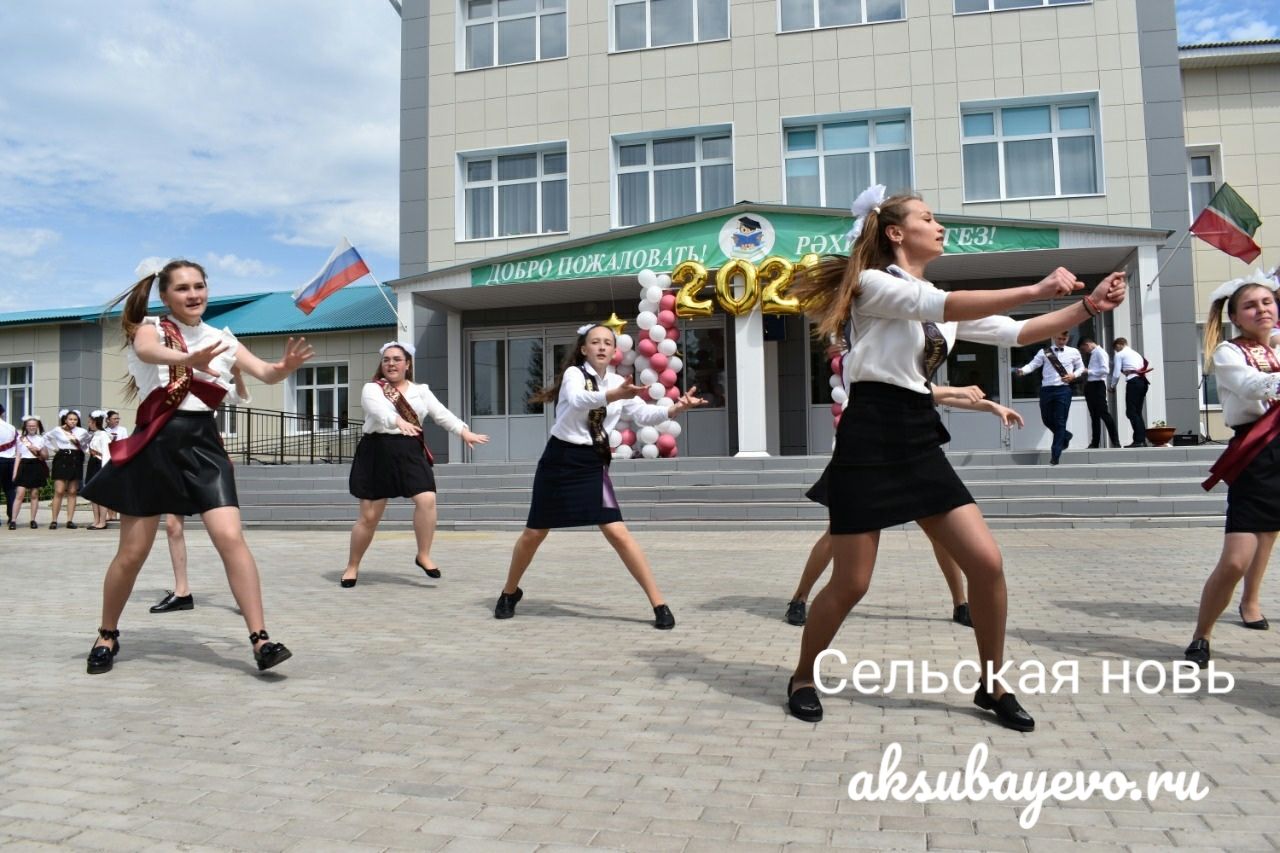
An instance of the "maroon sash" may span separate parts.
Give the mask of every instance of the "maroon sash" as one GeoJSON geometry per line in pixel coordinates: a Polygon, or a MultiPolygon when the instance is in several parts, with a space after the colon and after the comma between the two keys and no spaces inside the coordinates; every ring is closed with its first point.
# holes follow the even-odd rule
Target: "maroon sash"
{"type": "MultiPolygon", "coordinates": [[[[190,368],[182,365],[170,365],[170,383],[156,389],[144,400],[137,413],[135,430],[131,435],[112,443],[111,464],[121,467],[133,459],[171,419],[188,393],[193,394],[212,409],[216,409],[228,391],[219,385],[196,377],[190,368]]],[[[187,353],[188,349],[180,330],[173,321],[166,317],[159,319],[165,347],[187,353]]]]}
{"type": "Polygon", "coordinates": [[[17,435],[15,432],[15,437],[7,443],[0,445],[0,452],[7,451],[15,446],[17,442],[17,435]]]}
{"type": "MultiPolygon", "coordinates": [[[[1264,448],[1280,435],[1280,407],[1268,402],[1268,409],[1264,415],[1250,425],[1246,431],[1233,437],[1224,452],[1210,469],[1210,477],[1201,484],[1207,492],[1219,481],[1225,481],[1230,486],[1264,448]]],[[[1270,347],[1258,345],[1245,345],[1238,338],[1230,342],[1241,350],[1249,364],[1264,373],[1280,373],[1280,362],[1270,347]]]]}
{"type": "Polygon", "coordinates": [[[427,445],[425,435],[421,432],[422,426],[417,414],[401,393],[389,382],[382,377],[374,381],[381,387],[386,398],[391,402],[397,413],[403,420],[419,428],[420,431],[417,438],[429,463],[434,466],[434,458],[427,445]]]}

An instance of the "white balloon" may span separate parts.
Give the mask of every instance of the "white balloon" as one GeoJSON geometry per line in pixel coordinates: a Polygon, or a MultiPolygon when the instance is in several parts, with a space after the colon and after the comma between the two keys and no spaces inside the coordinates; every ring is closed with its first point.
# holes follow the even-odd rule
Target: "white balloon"
{"type": "Polygon", "coordinates": [[[846,391],[842,388],[834,388],[831,393],[832,400],[837,403],[844,404],[848,401],[848,396],[846,391]]]}
{"type": "Polygon", "coordinates": [[[829,377],[829,386],[834,389],[842,387],[843,385],[842,377],[837,375],[833,375],[829,377]]]}
{"type": "Polygon", "coordinates": [[[641,311],[636,318],[636,323],[639,328],[647,330],[654,328],[657,323],[657,316],[651,311],[641,311]]]}
{"type": "Polygon", "coordinates": [[[678,421],[672,420],[667,422],[668,429],[667,434],[677,437],[681,434],[682,430],[681,424],[678,421]]]}
{"type": "Polygon", "coordinates": [[[643,312],[656,313],[659,309],[658,302],[642,298],[638,305],[638,311],[643,312]]]}
{"type": "Polygon", "coordinates": [[[672,370],[678,374],[682,371],[684,364],[680,358],[676,356],[670,356],[668,363],[668,369],[672,370]]]}
{"type": "Polygon", "coordinates": [[[658,431],[652,426],[646,426],[641,428],[637,434],[638,440],[645,445],[654,445],[658,439],[659,435],[658,431]]]}
{"type": "Polygon", "coordinates": [[[629,335],[623,334],[618,336],[617,341],[617,349],[625,353],[632,351],[634,344],[634,339],[629,335]]]}
{"type": "Polygon", "coordinates": [[[655,428],[660,434],[669,434],[670,425],[675,422],[671,420],[667,420],[656,425],[655,428]]]}
{"type": "Polygon", "coordinates": [[[628,459],[632,457],[633,453],[632,447],[627,445],[619,445],[614,452],[614,457],[620,459],[628,459]]]}
{"type": "Polygon", "coordinates": [[[647,386],[651,386],[657,383],[658,373],[651,368],[646,367],[640,371],[638,375],[640,384],[647,386]]]}
{"type": "Polygon", "coordinates": [[[608,437],[609,443],[611,447],[615,448],[621,445],[622,441],[622,434],[617,430],[611,430],[608,437]]]}
{"type": "Polygon", "coordinates": [[[656,316],[655,318],[655,324],[648,329],[650,339],[657,343],[659,343],[667,338],[667,331],[665,327],[656,324],[656,316]]]}
{"type": "Polygon", "coordinates": [[[656,305],[660,304],[663,295],[661,287],[655,286],[646,289],[644,296],[645,300],[656,305]]]}
{"type": "Polygon", "coordinates": [[[663,408],[669,409],[675,405],[675,401],[665,396],[663,396],[656,399],[655,404],[663,408]]]}
{"type": "Polygon", "coordinates": [[[623,356],[623,366],[630,366],[634,364],[639,356],[639,355],[634,349],[626,352],[623,356]]]}
{"type": "Polygon", "coordinates": [[[659,451],[656,444],[647,444],[642,447],[641,454],[645,459],[654,459],[659,457],[659,451]]]}
{"type": "Polygon", "coordinates": [[[677,345],[674,339],[668,337],[658,343],[658,351],[664,355],[669,357],[675,354],[677,349],[677,345]]]}
{"type": "Polygon", "coordinates": [[[659,382],[655,381],[649,385],[648,389],[651,400],[657,401],[657,400],[665,398],[666,387],[659,382]]]}
{"type": "Polygon", "coordinates": [[[658,287],[665,289],[670,287],[672,283],[671,276],[668,274],[664,273],[658,275],[658,287]]]}
{"type": "Polygon", "coordinates": [[[633,360],[633,366],[638,373],[649,368],[649,361],[648,357],[641,355],[636,351],[632,351],[637,353],[636,354],[633,360]]]}
{"type": "Polygon", "coordinates": [[[650,269],[646,269],[639,272],[637,278],[642,288],[648,288],[656,286],[658,282],[658,278],[654,271],[650,269]]]}

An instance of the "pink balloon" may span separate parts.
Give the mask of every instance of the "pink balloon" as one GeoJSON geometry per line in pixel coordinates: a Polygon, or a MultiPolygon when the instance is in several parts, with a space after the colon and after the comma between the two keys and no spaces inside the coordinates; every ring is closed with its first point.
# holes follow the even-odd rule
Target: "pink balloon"
{"type": "Polygon", "coordinates": [[[660,352],[656,352],[649,357],[649,367],[659,373],[665,370],[668,365],[668,357],[660,352]]]}
{"type": "Polygon", "coordinates": [[[831,371],[833,374],[840,375],[842,374],[842,359],[838,356],[831,359],[830,364],[831,371]]]}
{"type": "Polygon", "coordinates": [[[636,435],[634,431],[630,429],[621,430],[622,444],[630,446],[634,445],[636,441],[636,435]]]}
{"type": "Polygon", "coordinates": [[[676,316],[672,310],[661,310],[657,315],[658,322],[663,326],[669,328],[673,327],[676,321],[676,316]]]}
{"type": "Polygon", "coordinates": [[[669,368],[662,371],[659,375],[659,382],[669,388],[674,387],[677,381],[677,374],[669,368]]]}
{"type": "Polygon", "coordinates": [[[668,434],[661,434],[656,442],[660,455],[665,456],[669,455],[671,451],[675,449],[676,445],[676,441],[675,437],[668,434]]]}
{"type": "Polygon", "coordinates": [[[831,410],[834,417],[838,417],[841,415],[843,408],[841,404],[832,402],[831,406],[831,410]]]}
{"type": "Polygon", "coordinates": [[[611,358],[611,364],[615,366],[620,365],[622,361],[625,354],[620,350],[616,350],[611,358]]]}
{"type": "Polygon", "coordinates": [[[665,396],[669,399],[676,401],[678,401],[681,395],[679,387],[671,386],[667,388],[665,396]]]}
{"type": "Polygon", "coordinates": [[[667,458],[677,458],[679,454],[678,451],[678,447],[673,447],[667,456],[667,458]]]}
{"type": "Polygon", "coordinates": [[[659,306],[660,310],[667,311],[673,311],[676,303],[676,298],[674,294],[667,293],[662,296],[659,306]]]}
{"type": "Polygon", "coordinates": [[[654,354],[658,352],[657,344],[647,336],[640,339],[635,345],[636,349],[641,355],[651,358],[654,354]]]}

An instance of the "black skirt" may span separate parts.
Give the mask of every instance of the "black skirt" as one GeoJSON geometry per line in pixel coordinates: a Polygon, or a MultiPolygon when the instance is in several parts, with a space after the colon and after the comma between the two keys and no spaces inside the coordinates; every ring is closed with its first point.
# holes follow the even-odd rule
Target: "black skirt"
{"type": "Polygon", "coordinates": [[[84,470],[84,452],[79,450],[61,449],[54,454],[52,468],[52,476],[54,480],[59,480],[78,483],[82,478],[84,470]]]}
{"type": "Polygon", "coordinates": [[[832,535],[844,535],[880,530],[935,515],[975,502],[947,459],[941,447],[951,439],[930,396],[888,384],[865,382],[850,387],[850,401],[838,428],[833,457],[821,479],[809,493],[820,502],[825,490],[832,535]]]}
{"type": "Polygon", "coordinates": [[[16,471],[13,481],[15,486],[29,488],[42,488],[47,482],[49,478],[49,469],[47,463],[43,460],[31,458],[27,458],[15,461],[16,471]]]}
{"type": "Polygon", "coordinates": [[[165,514],[194,515],[225,506],[239,507],[232,464],[224,449],[212,413],[178,411],[138,454],[123,466],[108,461],[81,494],[88,500],[125,515],[143,517],[165,514]]]}
{"type": "Polygon", "coordinates": [[[538,464],[533,485],[531,505],[526,527],[537,530],[604,524],[623,521],[606,465],[592,446],[573,444],[551,436],[538,464]]]}
{"type": "Polygon", "coordinates": [[[85,479],[86,484],[99,472],[102,466],[102,462],[99,458],[91,456],[88,460],[87,465],[85,479]]]}
{"type": "Polygon", "coordinates": [[[371,433],[363,436],[356,449],[349,476],[349,491],[352,496],[364,500],[379,500],[397,497],[410,498],[420,493],[437,491],[433,471],[418,438],[397,434],[371,433]]]}
{"type": "MultiPolygon", "coordinates": [[[[1241,533],[1271,532],[1280,530],[1280,437],[1276,437],[1270,444],[1263,448],[1228,488],[1225,533],[1241,533]]],[[[1248,429],[1248,425],[1236,428],[1237,435],[1248,429]]]]}

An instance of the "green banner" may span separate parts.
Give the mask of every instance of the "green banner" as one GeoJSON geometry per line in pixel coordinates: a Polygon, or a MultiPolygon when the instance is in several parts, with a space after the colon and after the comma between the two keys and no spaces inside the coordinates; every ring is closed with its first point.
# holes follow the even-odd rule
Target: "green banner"
{"type": "MultiPolygon", "coordinates": [[[[844,217],[772,212],[767,214],[744,211],[722,218],[706,219],[638,234],[628,234],[587,245],[547,253],[518,260],[472,268],[471,286],[485,286],[575,280],[607,276],[634,275],[645,269],[667,273],[684,260],[696,260],[713,270],[734,256],[757,264],[768,256],[780,256],[794,261],[809,253],[848,254],[850,220],[844,217]]],[[[943,225],[947,227],[944,254],[961,254],[1059,248],[1059,229],[996,225],[943,225]]]]}

